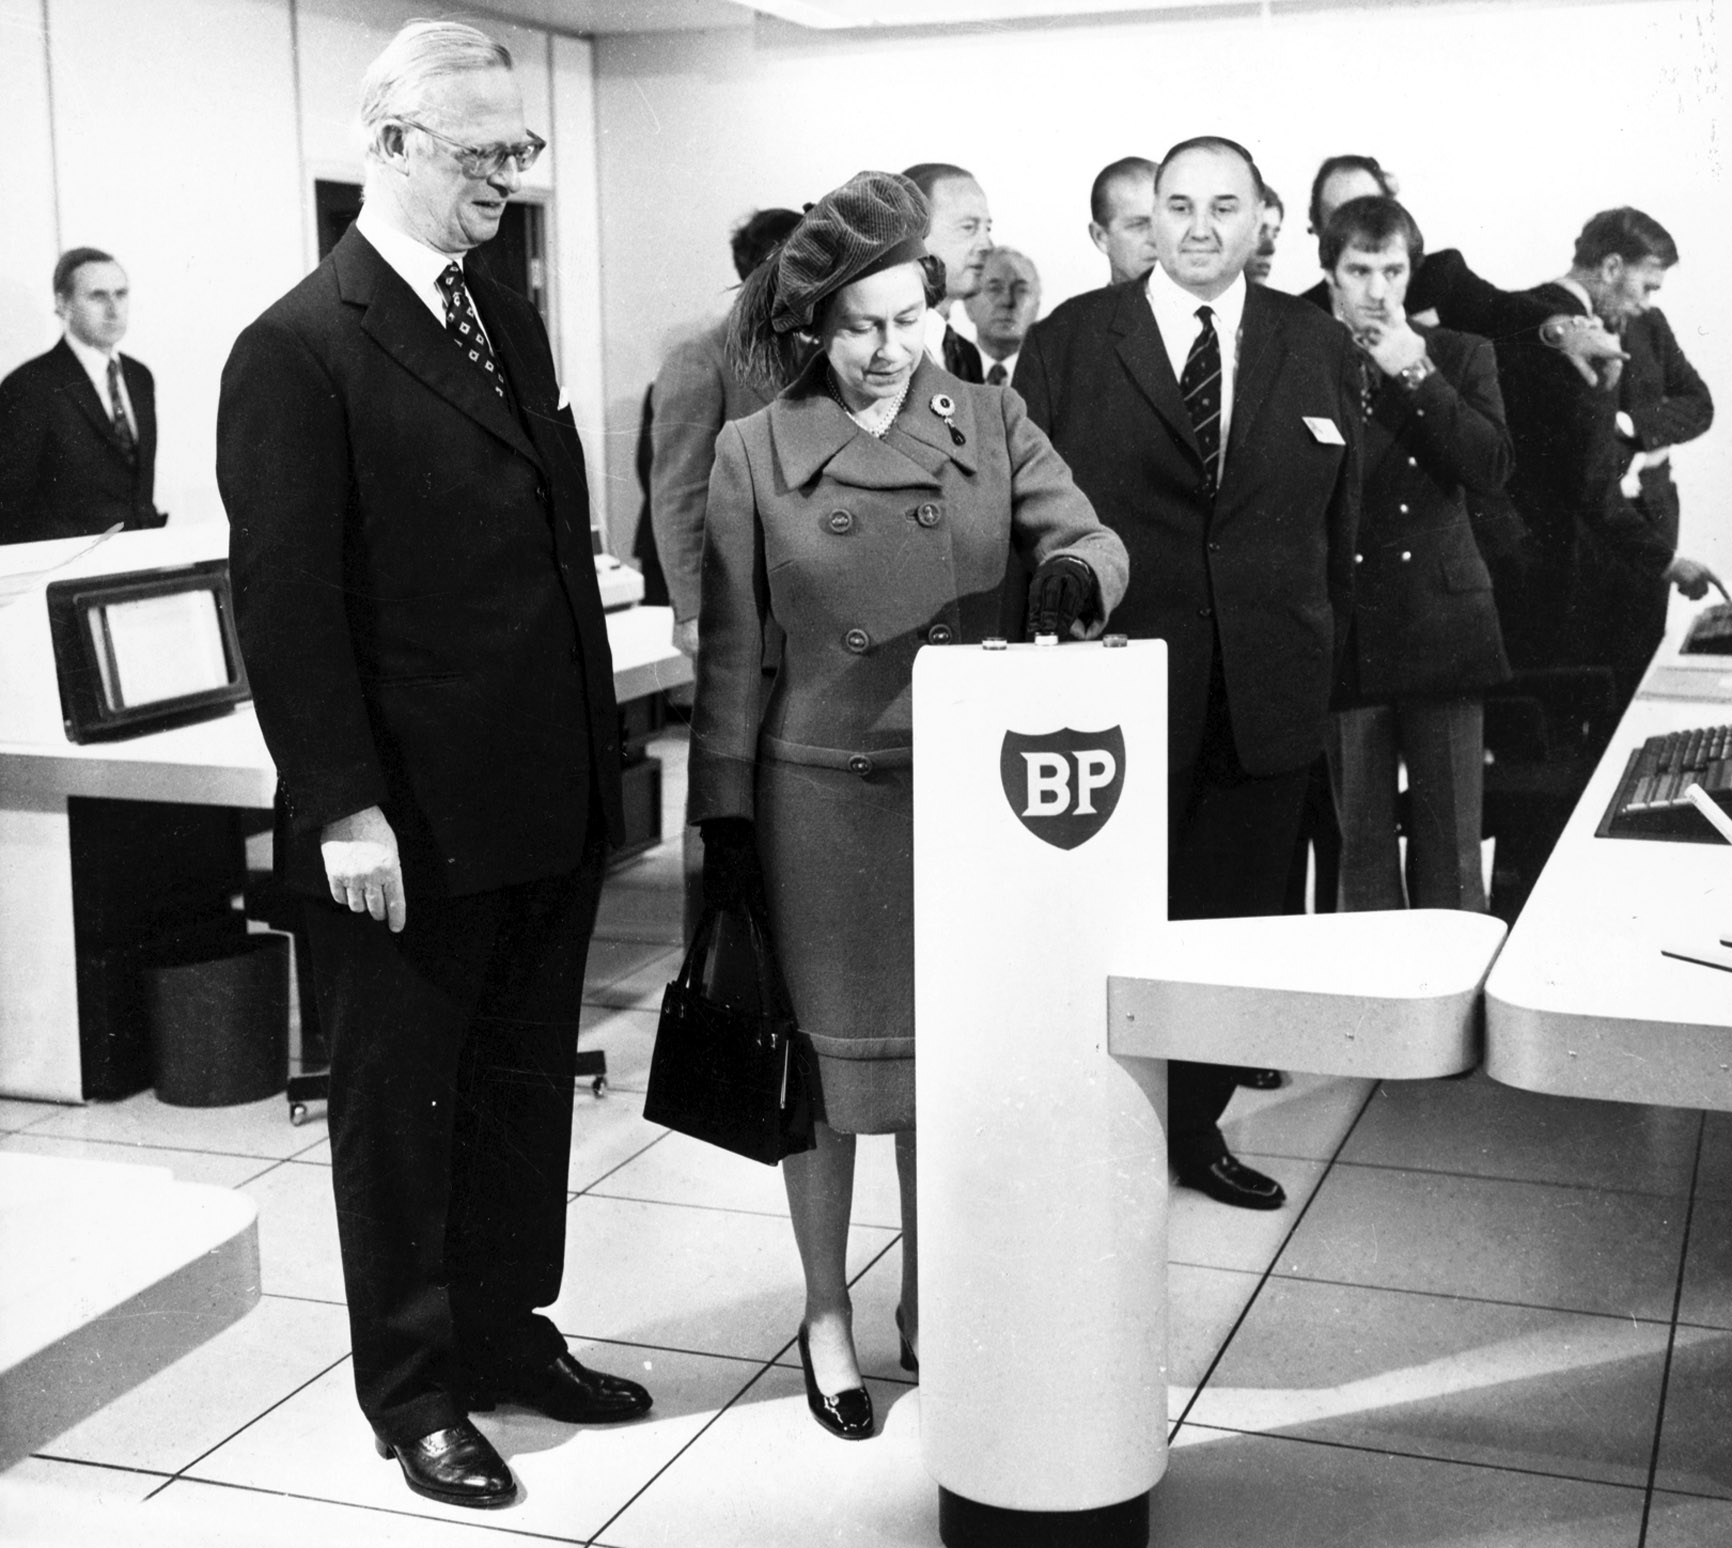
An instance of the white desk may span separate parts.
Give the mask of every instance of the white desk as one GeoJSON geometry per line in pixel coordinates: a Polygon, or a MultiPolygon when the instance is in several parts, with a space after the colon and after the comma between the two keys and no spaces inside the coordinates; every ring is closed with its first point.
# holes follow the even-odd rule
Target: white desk
{"type": "Polygon", "coordinates": [[[1719,674],[1710,666],[1678,667],[1675,636],[1668,638],[1568,823],[1487,981],[1487,1074],[1509,1085],[1546,1093],[1732,1111],[1732,973],[1661,956],[1662,943],[1712,943],[1720,933],[1732,934],[1732,845],[1601,838],[1593,836],[1633,750],[1651,734],[1732,722],[1732,659],[1719,674]],[[1679,687],[1683,675],[1703,679],[1702,691],[1724,697],[1685,699],[1655,692],[1679,687]]]}
{"type": "MultiPolygon", "coordinates": [[[[226,717],[127,740],[93,744],[0,742],[0,1094],[76,1102],[82,1099],[67,798],[75,796],[268,809],[272,803],[276,774],[249,703],[226,717]]],[[[622,702],[692,681],[691,662],[671,645],[672,614],[669,608],[635,607],[607,615],[616,697],[622,702]]]]}

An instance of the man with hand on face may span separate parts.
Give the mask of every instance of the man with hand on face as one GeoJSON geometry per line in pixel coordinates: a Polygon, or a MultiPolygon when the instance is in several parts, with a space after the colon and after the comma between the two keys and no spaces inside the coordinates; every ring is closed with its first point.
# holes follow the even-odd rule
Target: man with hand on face
{"type": "Polygon", "coordinates": [[[1492,348],[1483,338],[1410,324],[1404,306],[1409,276],[1424,252],[1418,226],[1396,200],[1374,194],[1348,201],[1332,214],[1320,239],[1335,311],[1361,350],[1365,448],[1354,615],[1327,751],[1341,833],[1340,906],[1345,910],[1427,907],[1485,911],[1480,832],[1483,777],[1483,692],[1508,677],[1489,571],[1477,547],[1466,496],[1496,496],[1509,472],[1510,448],[1492,348]],[[1407,769],[1409,798],[1407,889],[1398,847],[1398,769],[1407,769]]]}
{"type": "MultiPolygon", "coordinates": [[[[1243,270],[1257,243],[1263,183],[1248,150],[1220,136],[1184,140],[1162,160],[1155,188],[1156,264],[1143,283],[1112,286],[1071,299],[1029,331],[1014,382],[1103,521],[1123,538],[1131,556],[1129,591],[1112,618],[1115,630],[1168,642],[1169,918],[1180,919],[1279,914],[1310,764],[1320,751],[1338,656],[1348,623],[1359,490],[1357,368],[1351,337],[1338,324],[1298,299],[1246,283],[1243,270]]],[[[1168,1150],[1179,1181],[1228,1204],[1271,1210],[1286,1201],[1281,1185],[1233,1158],[1217,1125],[1237,1080],[1232,1068],[1175,1061],[1170,1065],[1168,1150]]]]}
{"type": "Polygon", "coordinates": [[[1012,376],[1024,338],[1040,311],[1040,278],[1031,260],[1015,249],[996,246],[986,258],[981,288],[964,303],[975,326],[978,345],[986,364],[985,385],[1006,385],[1012,376]]]}
{"type": "Polygon", "coordinates": [[[926,354],[962,381],[979,384],[985,380],[980,351],[948,323],[952,305],[975,294],[980,287],[985,260],[992,247],[990,212],[984,192],[971,173],[951,163],[919,163],[902,173],[917,185],[929,204],[931,215],[925,241],[929,252],[945,264],[945,296],[926,313],[926,354]]]}
{"type": "Polygon", "coordinates": [[[52,350],[21,365],[0,383],[0,544],[95,535],[117,524],[129,529],[159,528],[168,519],[153,506],[157,430],[153,375],[142,363],[117,351],[129,323],[130,289],[125,270],[105,251],[83,246],[63,253],[53,274],[54,308],[65,324],[65,336],[52,350]]]}
{"type": "Polygon", "coordinates": [[[543,142],[528,130],[508,51],[459,23],[412,22],[368,67],[361,102],[369,142],[364,210],[325,262],[241,333],[224,371],[218,421],[218,481],[228,511],[237,622],[262,730],[278,771],[276,864],[285,883],[304,893],[320,1019],[329,1032],[332,1166],[357,1394],[382,1456],[395,1456],[412,1491],[449,1504],[491,1508],[514,1498],[513,1474],[468,1415],[506,1401],[569,1423],[629,1420],[651,1406],[643,1387],[579,1365],[543,1308],[560,1296],[580,993],[608,842],[623,831],[610,651],[593,568],[583,453],[538,313],[467,257],[491,236],[543,142]]]}
{"type": "Polygon", "coordinates": [[[1144,277],[1157,261],[1153,232],[1156,165],[1145,158],[1130,156],[1111,163],[1098,174],[1091,188],[1089,234],[1096,247],[1108,258],[1110,285],[1144,277]]]}

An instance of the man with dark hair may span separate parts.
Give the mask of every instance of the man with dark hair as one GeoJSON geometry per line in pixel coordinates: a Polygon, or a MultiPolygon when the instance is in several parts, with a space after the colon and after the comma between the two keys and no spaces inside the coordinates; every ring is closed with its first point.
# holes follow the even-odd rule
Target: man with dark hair
{"type": "MultiPolygon", "coordinates": [[[[1180,143],[1162,160],[1155,187],[1156,263],[1143,283],[1113,285],[1069,300],[1029,331],[1014,382],[1104,522],[1122,536],[1131,554],[1131,585],[1112,622],[1130,636],[1165,639],[1168,658],[1169,917],[1179,919],[1279,914],[1309,766],[1320,751],[1336,664],[1348,622],[1359,489],[1357,367],[1347,331],[1295,298],[1245,283],[1243,270],[1257,242],[1263,183],[1249,152],[1231,140],[1209,135],[1180,143]]],[[[1179,1181],[1228,1204],[1272,1210],[1286,1199],[1280,1185],[1233,1158],[1217,1125],[1236,1083],[1230,1068],[1174,1061],[1170,1068],[1169,1151],[1179,1181]]]]}
{"type": "Polygon", "coordinates": [[[933,360],[964,381],[978,384],[984,381],[984,370],[979,350],[949,323],[954,302],[964,301],[979,289],[985,259],[991,248],[991,217],[985,193],[969,171],[950,163],[930,162],[913,165],[902,173],[919,187],[930,207],[930,225],[925,239],[928,250],[944,263],[946,288],[944,296],[927,313],[926,351],[933,360]]]}
{"type": "MultiPolygon", "coordinates": [[[[1517,462],[1507,491],[1529,534],[1525,565],[1499,580],[1499,604],[1507,646],[1515,666],[1609,665],[1630,671],[1627,643],[1609,632],[1607,609],[1622,592],[1671,583],[1693,600],[1721,582],[1706,565],[1675,553],[1676,537],[1653,524],[1621,486],[1632,460],[1626,442],[1619,441],[1618,395],[1585,383],[1554,354],[1526,334],[1498,338],[1499,369],[1517,462]]],[[[1677,258],[1677,247],[1661,225],[1640,211],[1626,207],[1595,214],[1578,237],[1570,271],[1524,294],[1533,310],[1598,322],[1616,336],[1645,313],[1677,258]]]]}
{"type": "MultiPolygon", "coordinates": [[[[723,340],[727,321],[724,316],[674,346],[657,375],[650,406],[652,447],[649,516],[674,615],[674,645],[689,656],[696,656],[699,637],[698,612],[706,501],[716,438],[725,423],[758,411],[770,397],[739,378],[727,362],[723,340]]],[[[735,271],[741,281],[791,233],[801,216],[791,209],[773,208],[756,212],[733,230],[730,243],[735,271]]]]}
{"type": "Polygon", "coordinates": [[[1156,261],[1153,233],[1155,163],[1143,157],[1128,156],[1108,164],[1097,175],[1090,190],[1090,238],[1109,261],[1109,285],[1141,278],[1150,271],[1156,261]]]}
{"type": "Polygon", "coordinates": [[[982,287],[965,302],[986,367],[986,385],[1004,385],[1011,379],[1025,336],[1040,312],[1041,282],[1033,261],[1015,248],[996,246],[985,260],[982,287]]]}
{"type": "Polygon", "coordinates": [[[608,638],[593,567],[584,455],[539,314],[474,261],[543,145],[528,129],[508,51],[467,25],[409,22],[369,67],[362,92],[368,168],[362,214],[322,264],[240,333],[224,371],[217,420],[217,479],[229,517],[236,617],[261,729],[277,770],[276,866],[284,884],[304,894],[313,973],[330,1042],[332,1171],[357,1395],[381,1456],[396,1458],[409,1489],[446,1504],[495,1508],[515,1497],[512,1471],[468,1415],[510,1402],[571,1424],[629,1420],[651,1407],[643,1387],[579,1364],[546,1313],[562,1292],[575,1056],[586,960],[609,840],[623,834],[618,738],[608,638]]]}
{"type": "Polygon", "coordinates": [[[1284,222],[1284,202],[1272,187],[1265,185],[1263,196],[1257,248],[1247,265],[1246,276],[1251,283],[1268,284],[1277,250],[1277,244],[1284,222]]]}
{"type": "Polygon", "coordinates": [[[1491,344],[1475,336],[1410,324],[1404,305],[1409,276],[1423,256],[1423,239],[1410,214],[1395,200],[1375,194],[1350,200],[1330,215],[1319,243],[1337,317],[1348,327],[1361,353],[1365,446],[1354,617],[1327,748],[1341,836],[1339,907],[1348,910],[1430,907],[1485,911],[1481,842],[1484,691],[1508,677],[1488,570],[1477,546],[1466,495],[1496,496],[1509,472],[1510,449],[1491,344]],[[1410,812],[1405,887],[1398,845],[1397,796],[1399,766],[1407,770],[1410,812]]]}
{"type": "Polygon", "coordinates": [[[48,352],[24,363],[0,382],[0,544],[98,534],[117,524],[129,529],[160,527],[167,519],[153,504],[157,426],[152,373],[140,362],[117,351],[129,322],[130,289],[126,273],[108,252],[92,247],[76,247],[60,255],[53,272],[54,305],[66,328],[62,340],[48,352]]]}

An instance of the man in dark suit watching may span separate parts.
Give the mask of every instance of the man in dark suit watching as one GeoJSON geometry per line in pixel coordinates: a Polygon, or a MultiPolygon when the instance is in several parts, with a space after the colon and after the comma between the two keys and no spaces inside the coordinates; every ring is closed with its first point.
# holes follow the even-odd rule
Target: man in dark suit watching
{"type": "Polygon", "coordinates": [[[1006,385],[1013,375],[1022,343],[1040,310],[1041,283],[1033,261],[1015,248],[996,246],[984,261],[982,286],[964,304],[974,326],[988,385],[1006,385]]]}
{"type": "Polygon", "coordinates": [[[129,322],[130,291],[126,273],[108,252],[81,246],[62,254],[52,275],[56,312],[65,323],[65,336],[52,350],[21,365],[0,383],[0,542],[22,542],[98,534],[117,524],[129,529],[159,527],[167,518],[153,504],[157,428],[153,376],[142,363],[117,351],[129,322]]]}
{"type": "Polygon", "coordinates": [[[1095,246],[1109,261],[1109,284],[1118,284],[1145,276],[1156,261],[1153,230],[1155,164],[1145,158],[1130,155],[1109,164],[1098,173],[1091,188],[1089,234],[1095,246]]]}
{"type": "Polygon", "coordinates": [[[528,131],[508,52],[465,25],[409,23],[367,70],[361,106],[369,143],[364,211],[325,262],[240,334],[224,372],[218,419],[218,480],[229,515],[237,620],[261,726],[277,767],[277,866],[305,894],[321,1020],[330,1035],[333,1174],[358,1397],[382,1456],[395,1455],[411,1490],[451,1504],[494,1507],[511,1501],[516,1481],[468,1413],[512,1401],[570,1423],[631,1419],[651,1406],[642,1387],[580,1366],[540,1308],[560,1295],[575,1054],[583,976],[608,841],[622,830],[610,653],[593,569],[583,454],[538,314],[465,256],[490,237],[543,142],[528,131]]]}
{"type": "MultiPolygon", "coordinates": [[[[1163,637],[1169,658],[1169,917],[1176,919],[1279,914],[1309,765],[1321,750],[1331,686],[1348,619],[1359,484],[1357,378],[1350,335],[1339,324],[1297,299],[1245,282],[1243,271],[1260,233],[1262,180],[1247,150],[1211,135],[1180,143],[1160,162],[1154,218],[1158,262],[1145,278],[1075,297],[1030,330],[1014,381],[1100,515],[1127,543],[1133,579],[1113,624],[1133,637],[1163,637]]],[[[1225,1067],[1176,1062],[1170,1067],[1169,1150],[1179,1181],[1227,1203],[1269,1210],[1285,1202],[1279,1184],[1232,1157],[1217,1126],[1236,1079],[1225,1067]]]]}
{"type": "Polygon", "coordinates": [[[927,354],[960,380],[977,384],[984,382],[984,369],[979,350],[948,323],[954,303],[965,300],[980,288],[985,257],[991,250],[991,218],[986,195],[971,173],[954,164],[934,162],[914,165],[902,173],[919,186],[931,209],[930,224],[925,240],[929,252],[944,261],[946,294],[927,314],[927,354]]]}

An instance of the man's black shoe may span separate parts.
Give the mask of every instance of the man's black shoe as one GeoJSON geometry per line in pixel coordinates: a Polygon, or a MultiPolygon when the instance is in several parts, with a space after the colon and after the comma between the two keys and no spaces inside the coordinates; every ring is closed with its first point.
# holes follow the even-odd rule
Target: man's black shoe
{"type": "Polygon", "coordinates": [[[1240,1087],[1262,1091],[1277,1089],[1284,1085],[1284,1077],[1279,1070],[1262,1068],[1238,1067],[1235,1071],[1235,1080],[1240,1087]]]}
{"type": "Polygon", "coordinates": [[[1270,1210],[1280,1208],[1286,1201],[1284,1190],[1275,1180],[1243,1164],[1230,1154],[1223,1152],[1200,1167],[1180,1166],[1177,1170],[1178,1181],[1183,1186],[1195,1189],[1225,1204],[1251,1209],[1270,1210]]]}
{"type": "Polygon", "coordinates": [[[501,1401],[529,1407],[562,1422],[578,1424],[610,1423],[637,1418],[652,1407],[652,1396],[638,1383],[584,1367],[568,1351],[531,1376],[477,1382],[466,1406],[472,1411],[488,1411],[501,1401]]]}
{"type": "Polygon", "coordinates": [[[380,1457],[398,1459],[407,1486],[418,1495],[450,1504],[481,1508],[496,1508],[510,1503],[516,1496],[516,1483],[508,1466],[485,1436],[467,1420],[432,1432],[406,1444],[392,1444],[376,1436],[374,1441],[380,1457]]]}

